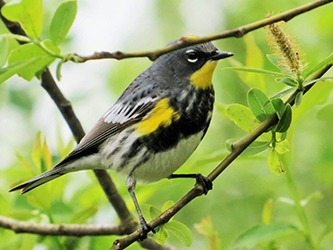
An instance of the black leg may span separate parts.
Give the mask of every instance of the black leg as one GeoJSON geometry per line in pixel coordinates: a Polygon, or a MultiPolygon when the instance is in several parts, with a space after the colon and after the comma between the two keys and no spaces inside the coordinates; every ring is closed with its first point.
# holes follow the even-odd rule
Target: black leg
{"type": "Polygon", "coordinates": [[[213,184],[211,180],[207,177],[202,175],[203,174],[173,174],[169,176],[169,179],[174,178],[195,178],[196,180],[196,184],[200,184],[203,188],[203,189],[205,196],[208,192],[208,191],[212,189],[213,184]]]}
{"type": "Polygon", "coordinates": [[[131,196],[137,211],[139,218],[140,225],[141,227],[140,240],[143,240],[147,238],[147,235],[151,230],[154,234],[155,232],[155,231],[146,221],[143,216],[139,205],[137,199],[135,195],[135,190],[136,182],[135,178],[133,178],[130,174],[127,179],[127,187],[129,192],[131,196]]]}

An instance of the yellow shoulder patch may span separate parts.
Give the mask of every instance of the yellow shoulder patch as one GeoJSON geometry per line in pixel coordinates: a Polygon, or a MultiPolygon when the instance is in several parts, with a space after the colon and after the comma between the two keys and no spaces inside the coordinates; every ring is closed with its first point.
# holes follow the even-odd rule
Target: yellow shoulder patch
{"type": "Polygon", "coordinates": [[[137,130],[140,134],[141,135],[145,135],[151,133],[155,131],[161,126],[167,127],[168,126],[174,121],[179,120],[180,116],[179,112],[174,111],[174,110],[169,104],[169,100],[170,99],[166,98],[159,101],[151,112],[151,114],[146,118],[140,122],[139,121],[137,130]]]}
{"type": "Polygon", "coordinates": [[[190,81],[191,79],[191,84],[195,85],[195,86],[200,88],[204,88],[208,87],[212,85],[212,81],[213,73],[216,67],[217,63],[217,61],[207,61],[204,65],[191,76],[190,81]]]}

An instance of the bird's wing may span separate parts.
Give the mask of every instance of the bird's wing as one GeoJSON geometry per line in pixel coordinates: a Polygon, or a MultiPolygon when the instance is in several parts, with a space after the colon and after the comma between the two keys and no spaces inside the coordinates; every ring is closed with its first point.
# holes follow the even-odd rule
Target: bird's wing
{"type": "Polygon", "coordinates": [[[153,109],[158,99],[147,96],[139,100],[137,103],[124,105],[122,102],[118,102],[107,111],[103,116],[95,125],[83,138],[74,150],[58,164],[55,167],[66,165],[74,160],[79,158],[85,156],[98,152],[98,146],[102,143],[108,138],[122,131],[130,126],[135,123],[139,121],[149,113],[153,109]]]}

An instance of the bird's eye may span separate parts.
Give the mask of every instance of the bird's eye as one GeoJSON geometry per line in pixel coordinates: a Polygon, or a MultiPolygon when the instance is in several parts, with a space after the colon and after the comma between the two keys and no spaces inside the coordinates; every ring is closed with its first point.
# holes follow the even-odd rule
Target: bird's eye
{"type": "Polygon", "coordinates": [[[193,63],[197,62],[199,58],[199,57],[198,53],[194,50],[190,49],[192,50],[188,50],[185,52],[187,60],[189,61],[187,62],[193,63]]]}

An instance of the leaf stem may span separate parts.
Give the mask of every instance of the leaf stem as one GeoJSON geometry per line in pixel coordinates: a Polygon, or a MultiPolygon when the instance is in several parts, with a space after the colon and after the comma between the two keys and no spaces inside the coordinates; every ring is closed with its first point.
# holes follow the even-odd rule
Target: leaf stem
{"type": "Polygon", "coordinates": [[[55,53],[44,45],[44,44],[37,40],[36,41],[35,39],[34,44],[37,46],[41,49],[46,53],[52,57],[58,58],[60,59],[64,59],[64,56],[60,55],[55,53]]]}
{"type": "Polygon", "coordinates": [[[301,198],[298,190],[291,172],[291,169],[289,164],[284,164],[285,174],[288,187],[289,190],[293,198],[295,211],[301,223],[304,230],[304,236],[311,249],[315,250],[319,250],[319,248],[317,245],[314,241],[313,237],[309,223],[304,207],[301,204],[301,198]]]}

